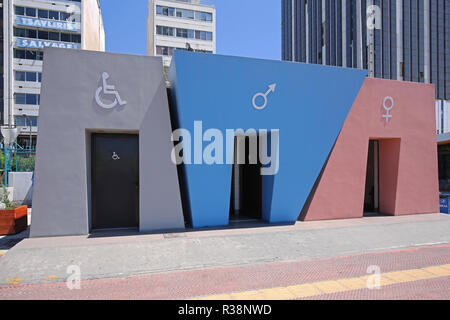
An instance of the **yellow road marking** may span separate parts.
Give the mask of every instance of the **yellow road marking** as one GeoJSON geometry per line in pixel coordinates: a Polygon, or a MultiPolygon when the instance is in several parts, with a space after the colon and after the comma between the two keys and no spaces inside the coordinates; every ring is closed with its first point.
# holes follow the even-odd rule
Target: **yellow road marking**
{"type": "Polygon", "coordinates": [[[19,285],[21,283],[22,279],[23,278],[6,278],[8,279],[4,279],[9,282],[9,285],[19,285]]]}
{"type": "Polygon", "coordinates": [[[342,279],[335,281],[337,282],[345,287],[349,288],[354,290],[367,288],[367,279],[357,278],[350,278],[346,279],[342,279]]]}
{"type": "Polygon", "coordinates": [[[334,293],[339,292],[348,291],[348,288],[345,287],[341,284],[336,281],[323,281],[321,282],[317,282],[312,284],[321,291],[328,294],[330,293],[334,293]]]}
{"type": "Polygon", "coordinates": [[[221,294],[223,295],[218,295],[202,298],[202,300],[232,300],[232,297],[230,295],[226,294],[221,294]]]}
{"type": "Polygon", "coordinates": [[[447,268],[449,267],[439,266],[434,266],[432,267],[422,268],[426,271],[436,275],[440,277],[449,276],[450,276],[450,270],[447,268]]]}
{"type": "MultiPolygon", "coordinates": [[[[345,292],[363,289],[367,289],[367,280],[372,276],[366,275],[365,276],[325,281],[289,286],[239,292],[228,294],[224,294],[195,298],[197,300],[286,300],[304,298],[339,292],[345,292]]],[[[450,264],[447,265],[433,266],[417,269],[412,269],[385,273],[381,274],[380,285],[382,287],[391,285],[450,276],[450,264]]]]}
{"type": "Polygon", "coordinates": [[[279,288],[267,289],[259,290],[259,292],[263,295],[264,299],[262,300],[286,300],[295,299],[296,296],[292,293],[286,288],[285,287],[281,287],[279,288]]]}
{"type": "Polygon", "coordinates": [[[384,273],[382,278],[386,277],[393,280],[397,283],[409,282],[417,279],[409,275],[403,271],[399,271],[395,272],[384,273]]]}
{"type": "Polygon", "coordinates": [[[0,256],[5,255],[5,252],[0,252],[0,256]]]}
{"type": "Polygon", "coordinates": [[[302,285],[291,286],[287,287],[288,290],[296,296],[294,297],[300,298],[312,296],[320,294],[322,294],[322,292],[317,288],[311,284],[300,284],[302,285]]]}
{"type": "Polygon", "coordinates": [[[59,279],[60,278],[56,275],[50,275],[47,279],[46,281],[51,281],[59,279]]]}
{"type": "Polygon", "coordinates": [[[251,290],[253,291],[249,291],[237,293],[233,293],[231,294],[231,298],[234,300],[263,300],[264,297],[263,297],[259,291],[255,291],[251,290]]]}

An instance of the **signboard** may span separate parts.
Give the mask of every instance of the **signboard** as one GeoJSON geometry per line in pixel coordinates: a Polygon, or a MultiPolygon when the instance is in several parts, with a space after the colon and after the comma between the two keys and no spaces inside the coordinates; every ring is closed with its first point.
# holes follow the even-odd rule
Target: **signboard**
{"type": "Polygon", "coordinates": [[[40,19],[33,18],[20,16],[16,16],[16,24],[18,25],[31,27],[42,28],[70,31],[78,32],[81,30],[80,23],[76,23],[63,21],[59,21],[40,19]]]}
{"type": "Polygon", "coordinates": [[[80,44],[76,43],[72,43],[58,42],[46,40],[35,40],[29,39],[17,38],[17,45],[18,47],[31,48],[42,49],[45,47],[54,47],[58,48],[75,49],[79,49],[80,45],[80,44]]]}

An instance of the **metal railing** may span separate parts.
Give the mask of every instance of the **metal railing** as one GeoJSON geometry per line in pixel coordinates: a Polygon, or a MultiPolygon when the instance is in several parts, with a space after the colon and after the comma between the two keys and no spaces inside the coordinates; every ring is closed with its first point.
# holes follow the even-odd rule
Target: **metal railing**
{"type": "Polygon", "coordinates": [[[33,148],[24,148],[16,143],[8,148],[4,144],[0,144],[1,149],[0,152],[0,174],[1,182],[6,185],[8,184],[7,174],[10,172],[33,172],[35,168],[35,162],[36,150],[33,148]]]}

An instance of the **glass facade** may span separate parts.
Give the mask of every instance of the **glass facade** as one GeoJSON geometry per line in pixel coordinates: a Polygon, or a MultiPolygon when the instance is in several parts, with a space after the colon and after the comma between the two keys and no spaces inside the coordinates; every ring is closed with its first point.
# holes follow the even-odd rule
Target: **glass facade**
{"type": "Polygon", "coordinates": [[[450,0],[321,0],[312,1],[304,0],[282,0],[282,56],[283,60],[369,69],[372,75],[379,78],[431,83],[435,84],[437,99],[450,100],[450,0]],[[367,29],[367,12],[369,4],[379,7],[380,15],[376,17],[382,28],[367,29]]]}

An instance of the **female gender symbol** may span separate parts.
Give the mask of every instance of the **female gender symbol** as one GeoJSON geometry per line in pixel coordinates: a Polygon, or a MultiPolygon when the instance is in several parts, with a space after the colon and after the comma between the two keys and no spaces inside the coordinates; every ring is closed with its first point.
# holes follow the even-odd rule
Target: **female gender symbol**
{"type": "Polygon", "coordinates": [[[383,107],[386,111],[386,114],[382,117],[386,119],[386,123],[388,123],[390,118],[392,118],[392,114],[391,116],[390,112],[394,107],[394,99],[391,97],[386,97],[383,102],[383,107]],[[389,101],[391,102],[391,106],[389,108],[387,105],[387,101],[389,101]]]}

